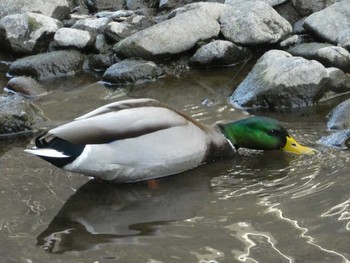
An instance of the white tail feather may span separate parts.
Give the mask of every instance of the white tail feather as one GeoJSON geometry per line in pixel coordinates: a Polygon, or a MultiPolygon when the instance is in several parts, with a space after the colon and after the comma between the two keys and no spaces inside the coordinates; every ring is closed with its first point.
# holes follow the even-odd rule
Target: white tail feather
{"type": "Polygon", "coordinates": [[[57,158],[65,158],[70,157],[69,155],[65,155],[65,154],[59,151],[53,149],[47,148],[36,148],[32,149],[27,149],[23,151],[30,153],[34,155],[41,156],[57,158]]]}

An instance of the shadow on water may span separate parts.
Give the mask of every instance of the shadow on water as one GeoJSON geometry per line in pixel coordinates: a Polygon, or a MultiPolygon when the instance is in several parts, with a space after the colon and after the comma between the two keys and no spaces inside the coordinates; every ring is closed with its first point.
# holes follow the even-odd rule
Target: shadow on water
{"type": "Polygon", "coordinates": [[[290,154],[253,152],[244,152],[233,159],[211,163],[179,175],[158,179],[155,185],[144,182],[129,184],[115,184],[94,180],[88,182],[82,186],[68,199],[49,225],[37,238],[37,245],[50,253],[59,254],[71,251],[93,250],[98,247],[105,244],[142,244],[139,238],[145,236],[164,236],[162,229],[168,222],[180,221],[196,217],[198,212],[209,202],[211,192],[217,192],[218,182],[226,183],[225,189],[232,188],[242,189],[247,185],[276,180],[286,176],[285,170],[293,159],[290,154]],[[265,167],[261,173],[257,173],[258,167],[265,167]],[[265,171],[281,171],[271,175],[265,171]]]}
{"type": "Polygon", "coordinates": [[[81,187],[68,199],[45,231],[37,237],[37,245],[42,247],[50,253],[62,253],[72,250],[89,250],[98,245],[109,243],[137,243],[137,237],[141,236],[162,235],[157,232],[158,226],[171,221],[188,219],[195,216],[209,188],[209,177],[202,176],[195,172],[156,180],[154,185],[143,182],[132,184],[123,184],[117,185],[106,182],[91,180],[81,187]]]}

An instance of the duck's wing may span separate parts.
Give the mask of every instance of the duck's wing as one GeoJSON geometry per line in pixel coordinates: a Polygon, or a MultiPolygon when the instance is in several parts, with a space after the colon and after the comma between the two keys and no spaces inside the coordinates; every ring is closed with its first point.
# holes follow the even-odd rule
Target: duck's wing
{"type": "Polygon", "coordinates": [[[51,138],[57,137],[76,144],[96,144],[107,143],[113,141],[136,137],[177,126],[184,126],[191,122],[200,128],[205,130],[205,127],[191,118],[163,104],[156,100],[150,99],[132,99],[113,103],[103,106],[80,117],[71,122],[50,130],[50,131],[39,139],[47,141],[51,138]]]}

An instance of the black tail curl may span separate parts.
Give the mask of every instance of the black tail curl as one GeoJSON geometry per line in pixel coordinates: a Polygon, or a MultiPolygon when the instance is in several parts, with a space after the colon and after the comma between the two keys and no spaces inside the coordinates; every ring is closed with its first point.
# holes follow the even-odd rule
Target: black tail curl
{"type": "Polygon", "coordinates": [[[85,145],[78,144],[72,143],[66,140],[62,139],[58,137],[52,137],[49,139],[47,139],[47,133],[39,136],[35,139],[35,144],[38,149],[43,148],[47,148],[55,150],[62,153],[68,157],[58,157],[38,156],[41,158],[60,168],[68,164],[73,162],[83,151],[85,147],[85,145]]]}

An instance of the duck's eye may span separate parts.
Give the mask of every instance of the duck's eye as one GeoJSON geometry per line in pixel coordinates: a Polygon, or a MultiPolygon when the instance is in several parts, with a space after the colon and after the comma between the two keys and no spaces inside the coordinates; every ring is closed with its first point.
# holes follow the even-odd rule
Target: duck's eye
{"type": "Polygon", "coordinates": [[[267,134],[271,136],[276,136],[281,134],[281,132],[280,131],[275,129],[272,129],[268,131],[267,134]]]}

